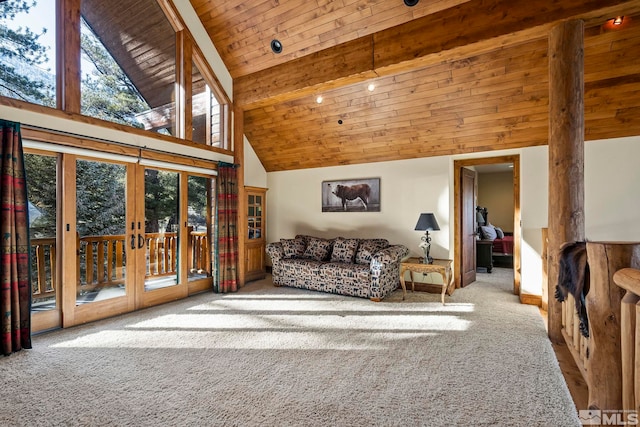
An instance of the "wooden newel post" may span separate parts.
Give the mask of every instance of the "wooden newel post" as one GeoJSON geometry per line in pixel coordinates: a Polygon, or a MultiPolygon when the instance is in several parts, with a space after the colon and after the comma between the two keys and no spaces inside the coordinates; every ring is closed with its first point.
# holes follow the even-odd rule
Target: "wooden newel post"
{"type": "Polygon", "coordinates": [[[548,320],[549,338],[556,343],[562,342],[562,305],[554,298],[558,275],[559,249],[566,242],[585,240],[584,217],[584,53],[584,22],[577,20],[562,23],[552,29],[549,39],[549,186],[548,223],[548,320]]]}
{"type": "Polygon", "coordinates": [[[589,356],[586,362],[587,380],[589,387],[589,408],[605,410],[623,410],[622,403],[623,387],[621,339],[621,303],[626,291],[615,284],[613,276],[618,270],[639,264],[640,252],[637,244],[587,242],[587,249],[590,272],[590,288],[586,298],[586,306],[589,324],[590,337],[589,342],[589,356]]]}

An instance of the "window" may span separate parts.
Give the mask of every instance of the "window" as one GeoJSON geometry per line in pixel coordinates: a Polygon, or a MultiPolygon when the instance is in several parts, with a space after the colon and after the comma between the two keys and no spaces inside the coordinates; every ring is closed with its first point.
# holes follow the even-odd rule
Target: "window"
{"type": "Polygon", "coordinates": [[[81,45],[82,53],[82,113],[93,117],[154,131],[169,135],[175,135],[175,112],[176,38],[175,33],[156,0],[128,1],[115,8],[110,2],[92,0],[82,0],[82,11],[81,45]]]}
{"type": "Polygon", "coordinates": [[[209,86],[198,69],[194,62],[192,77],[192,124],[193,130],[192,141],[200,143],[215,146],[219,146],[220,140],[220,107],[209,86]]]}
{"type": "Polygon", "coordinates": [[[0,3],[0,95],[32,103],[51,107],[55,107],[56,102],[55,91],[55,51],[55,2],[51,1],[34,2],[23,0],[11,0],[0,3]]]}

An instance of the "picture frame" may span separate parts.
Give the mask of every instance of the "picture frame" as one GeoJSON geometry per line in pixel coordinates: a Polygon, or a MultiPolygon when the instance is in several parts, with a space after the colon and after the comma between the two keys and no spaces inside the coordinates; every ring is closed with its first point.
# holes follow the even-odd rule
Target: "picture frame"
{"type": "Polygon", "coordinates": [[[322,212],[380,212],[381,206],[380,199],[380,178],[362,178],[358,179],[328,180],[322,182],[321,195],[322,193],[322,212]]]}

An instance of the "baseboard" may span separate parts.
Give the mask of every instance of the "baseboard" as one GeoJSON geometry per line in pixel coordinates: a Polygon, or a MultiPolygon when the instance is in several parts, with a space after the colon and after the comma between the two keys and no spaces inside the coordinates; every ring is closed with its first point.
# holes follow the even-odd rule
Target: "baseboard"
{"type": "Polygon", "coordinates": [[[542,303],[542,298],[540,295],[536,295],[523,293],[521,294],[520,295],[520,302],[523,304],[532,305],[536,306],[541,307],[542,303]]]}

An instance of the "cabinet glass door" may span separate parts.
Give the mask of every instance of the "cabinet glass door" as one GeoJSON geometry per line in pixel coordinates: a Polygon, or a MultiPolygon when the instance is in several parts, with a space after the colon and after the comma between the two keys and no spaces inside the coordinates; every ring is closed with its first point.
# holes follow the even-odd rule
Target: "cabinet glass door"
{"type": "Polygon", "coordinates": [[[255,194],[248,194],[248,239],[260,239],[262,236],[263,223],[262,218],[262,196],[255,194]]]}

